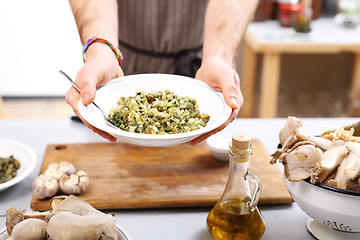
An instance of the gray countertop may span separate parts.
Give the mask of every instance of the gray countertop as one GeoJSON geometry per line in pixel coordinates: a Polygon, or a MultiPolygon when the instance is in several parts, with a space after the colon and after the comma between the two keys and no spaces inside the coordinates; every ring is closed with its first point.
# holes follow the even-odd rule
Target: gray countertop
{"type": "MultiPolygon", "coordinates": [[[[5,190],[0,193],[0,215],[3,215],[8,207],[13,206],[19,208],[30,210],[32,191],[31,185],[34,178],[38,175],[47,144],[67,143],[107,142],[91,131],[82,124],[68,120],[28,120],[0,119],[0,138],[10,139],[22,142],[30,147],[36,152],[38,159],[37,167],[33,173],[23,181],[5,190]]],[[[117,223],[121,226],[131,235],[134,240],[143,239],[159,239],[186,240],[212,239],[206,228],[206,217],[211,208],[172,208],[170,209],[148,209],[126,210],[113,210],[117,223]]],[[[314,239],[305,228],[308,217],[294,202],[293,204],[283,205],[258,206],[266,222],[266,231],[262,239],[280,240],[284,239],[303,240],[310,240],[314,239]]],[[[279,132],[287,120],[283,119],[237,119],[222,131],[226,133],[244,133],[260,140],[271,154],[276,150],[279,132]]],[[[356,118],[307,118],[302,120],[303,124],[302,131],[317,136],[326,130],[336,128],[353,123],[360,120],[356,118]]],[[[5,216],[0,216],[0,229],[5,228],[5,216]]]]}

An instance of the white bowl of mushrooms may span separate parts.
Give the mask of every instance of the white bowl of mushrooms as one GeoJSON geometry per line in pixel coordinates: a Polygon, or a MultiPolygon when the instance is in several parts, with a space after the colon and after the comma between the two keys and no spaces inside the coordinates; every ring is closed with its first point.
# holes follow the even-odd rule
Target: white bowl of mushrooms
{"type": "Polygon", "coordinates": [[[131,236],[121,227],[117,225],[113,214],[106,214],[94,208],[88,203],[73,195],[70,196],[62,196],[53,198],[51,204],[52,210],[44,212],[29,212],[25,210],[9,207],[6,212],[6,229],[0,231],[0,240],[10,239],[13,240],[30,240],[35,239],[39,240],[54,239],[75,239],[98,240],[132,240],[131,236]]]}
{"type": "Polygon", "coordinates": [[[284,181],[287,188],[294,200],[303,211],[315,220],[336,230],[344,232],[350,232],[358,235],[360,231],[360,138],[353,136],[354,128],[348,131],[341,128],[322,136],[313,136],[300,132],[299,129],[302,125],[301,121],[294,117],[289,117],[287,123],[280,132],[279,136],[281,145],[272,156],[271,164],[278,162],[284,164],[284,181]]]}
{"type": "Polygon", "coordinates": [[[312,184],[308,181],[304,180],[297,182],[291,182],[285,176],[284,178],[285,184],[289,192],[296,203],[304,212],[317,221],[330,227],[336,230],[347,232],[360,232],[360,192],[341,189],[327,185],[322,183],[312,184]]]}

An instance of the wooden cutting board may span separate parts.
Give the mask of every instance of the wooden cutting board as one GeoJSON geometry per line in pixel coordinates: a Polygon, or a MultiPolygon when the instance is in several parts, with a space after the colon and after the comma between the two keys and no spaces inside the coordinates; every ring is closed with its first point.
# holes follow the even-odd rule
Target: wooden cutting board
{"type": "MultiPolygon", "coordinates": [[[[143,208],[178,207],[213,206],[218,200],[223,192],[228,176],[228,163],[216,161],[205,144],[191,146],[186,144],[168,147],[151,148],[121,143],[89,143],[85,144],[53,144],[47,146],[41,169],[42,174],[50,163],[61,161],[71,162],[79,170],[84,170],[88,172],[90,179],[90,185],[87,191],[79,196],[97,209],[120,209],[143,208]]],[[[263,189],[260,200],[260,204],[274,204],[291,203],[292,199],[283,182],[281,173],[277,166],[272,166],[269,162],[270,156],[259,140],[252,139],[253,157],[249,169],[262,180],[263,189]]],[[[33,196],[31,203],[31,209],[39,211],[50,210],[50,200],[38,200],[33,196]]]]}

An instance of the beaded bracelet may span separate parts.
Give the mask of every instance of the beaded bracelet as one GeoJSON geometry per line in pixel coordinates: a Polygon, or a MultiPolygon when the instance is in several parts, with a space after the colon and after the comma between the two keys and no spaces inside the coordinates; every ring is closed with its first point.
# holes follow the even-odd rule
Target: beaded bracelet
{"type": "Polygon", "coordinates": [[[86,43],[84,44],[83,49],[83,60],[85,63],[85,53],[89,46],[93,43],[97,41],[100,42],[102,42],[108,45],[112,50],[115,54],[118,60],[120,66],[121,68],[121,60],[123,60],[123,56],[121,52],[118,48],[116,48],[108,41],[104,39],[98,37],[95,37],[88,39],[86,43]]]}

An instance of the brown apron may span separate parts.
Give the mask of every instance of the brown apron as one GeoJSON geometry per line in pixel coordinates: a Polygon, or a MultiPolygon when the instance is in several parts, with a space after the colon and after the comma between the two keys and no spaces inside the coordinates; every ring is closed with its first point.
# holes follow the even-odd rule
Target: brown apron
{"type": "Polygon", "coordinates": [[[124,56],[123,69],[126,75],[140,73],[171,73],[189,76],[194,76],[201,62],[201,51],[203,39],[203,34],[204,18],[207,0],[118,0],[119,4],[119,47],[124,56]]]}

